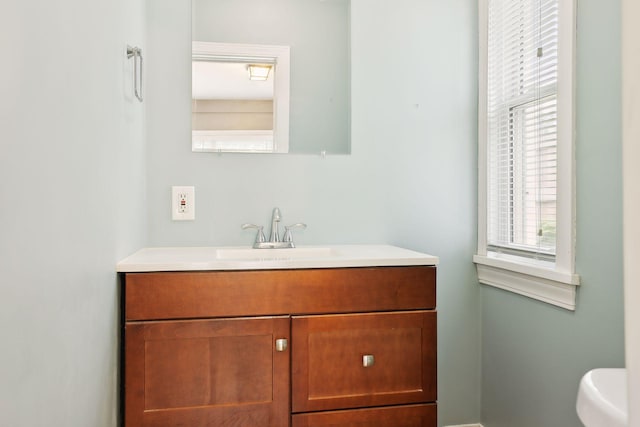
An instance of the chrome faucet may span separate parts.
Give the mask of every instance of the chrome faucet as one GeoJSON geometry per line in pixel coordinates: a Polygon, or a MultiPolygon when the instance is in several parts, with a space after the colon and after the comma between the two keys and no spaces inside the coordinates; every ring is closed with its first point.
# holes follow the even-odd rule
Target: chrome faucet
{"type": "Polygon", "coordinates": [[[269,241],[266,240],[263,230],[263,226],[247,223],[241,226],[242,229],[257,229],[257,233],[253,248],[258,249],[270,249],[291,248],[295,247],[292,236],[291,229],[297,228],[306,229],[306,224],[302,223],[296,223],[285,227],[285,231],[283,239],[281,241],[279,234],[279,224],[282,218],[279,208],[273,208],[270,235],[269,241]]]}
{"type": "Polygon", "coordinates": [[[280,242],[279,232],[278,225],[281,220],[281,216],[279,208],[275,207],[273,210],[272,214],[271,229],[269,242],[273,243],[280,242]]]}

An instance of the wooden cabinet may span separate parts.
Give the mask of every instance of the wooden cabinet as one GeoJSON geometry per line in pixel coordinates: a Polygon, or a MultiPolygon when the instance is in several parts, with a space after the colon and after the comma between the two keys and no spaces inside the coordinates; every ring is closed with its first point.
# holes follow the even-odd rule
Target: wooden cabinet
{"type": "Polygon", "coordinates": [[[292,427],[436,427],[436,343],[435,268],[430,266],[392,267],[296,270],[141,273],[123,273],[122,378],[121,402],[124,426],[292,427]]]}

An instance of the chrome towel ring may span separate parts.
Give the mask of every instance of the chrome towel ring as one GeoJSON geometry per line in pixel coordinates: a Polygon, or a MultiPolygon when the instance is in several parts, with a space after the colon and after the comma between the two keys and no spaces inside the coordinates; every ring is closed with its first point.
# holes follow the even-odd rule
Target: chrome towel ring
{"type": "Polygon", "coordinates": [[[139,47],[135,47],[127,46],[127,58],[134,58],[133,78],[134,82],[134,92],[137,99],[141,102],[143,101],[142,89],[143,83],[142,78],[143,80],[143,59],[141,50],[139,47]]]}

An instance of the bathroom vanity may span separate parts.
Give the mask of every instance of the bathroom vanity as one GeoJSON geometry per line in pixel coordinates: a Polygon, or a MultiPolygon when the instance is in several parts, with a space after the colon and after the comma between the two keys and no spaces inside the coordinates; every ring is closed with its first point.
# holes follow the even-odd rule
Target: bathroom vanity
{"type": "Polygon", "coordinates": [[[121,364],[121,406],[124,426],[216,426],[331,427],[350,426],[387,427],[435,427],[437,418],[436,257],[389,246],[337,246],[329,248],[299,248],[288,250],[262,250],[235,248],[191,248],[145,249],[118,263],[122,287],[121,364]]]}

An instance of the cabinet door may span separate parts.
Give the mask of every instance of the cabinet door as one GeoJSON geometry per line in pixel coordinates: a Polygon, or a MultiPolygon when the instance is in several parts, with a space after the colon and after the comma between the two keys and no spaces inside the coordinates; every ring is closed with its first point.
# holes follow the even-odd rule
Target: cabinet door
{"type": "Polygon", "coordinates": [[[125,427],[151,426],[156,427],[187,426],[192,427],[202,426],[213,427],[227,426],[242,427],[268,426],[281,427],[289,425],[289,350],[280,348],[276,350],[276,339],[289,339],[290,321],[289,317],[126,323],[125,328],[125,427]]]}
{"type": "Polygon", "coordinates": [[[293,317],[292,322],[292,409],[294,413],[335,409],[431,402],[436,401],[436,311],[415,311],[366,314],[312,316],[293,317]]]}

